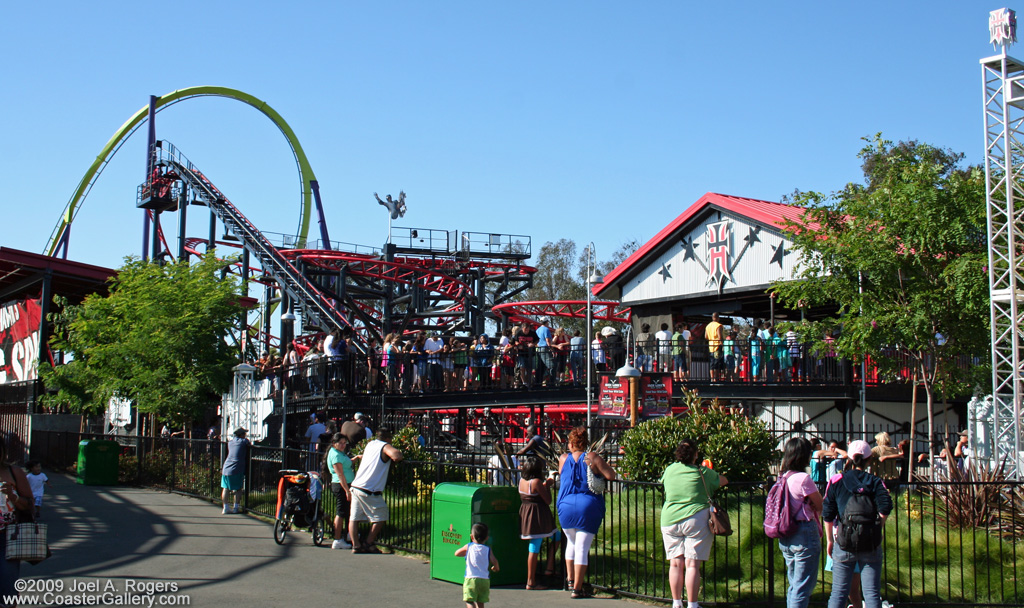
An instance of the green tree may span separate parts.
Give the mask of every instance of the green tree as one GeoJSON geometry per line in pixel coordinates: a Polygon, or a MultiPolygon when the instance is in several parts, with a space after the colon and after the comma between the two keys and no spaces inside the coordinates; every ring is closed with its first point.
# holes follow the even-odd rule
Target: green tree
{"type": "Polygon", "coordinates": [[[960,167],[963,155],[914,141],[893,143],[875,135],[860,152],[865,184],[851,184],[830,196],[814,192],[797,192],[793,204],[806,207],[800,222],[791,222],[787,228],[801,257],[799,280],[772,286],[783,302],[792,306],[835,306],[835,314],[808,324],[802,333],[823,348],[823,336],[838,333],[834,348],[842,355],[860,362],[866,355],[890,378],[908,366],[926,393],[929,436],[931,442],[936,388],[941,388],[947,396],[956,396],[980,378],[975,366],[954,365],[955,359],[982,356],[987,352],[989,307],[986,271],[985,178],[980,167],[960,167]]]}
{"type": "Polygon", "coordinates": [[[71,362],[55,367],[45,366],[40,372],[51,394],[44,397],[48,403],[65,405],[77,413],[92,414],[103,411],[113,395],[133,401],[142,413],[152,413],[177,424],[197,418],[207,406],[230,386],[236,355],[225,339],[237,324],[241,311],[237,280],[219,278],[224,263],[208,255],[193,265],[183,262],[162,265],[129,258],[112,280],[108,296],[90,295],[78,306],[68,307],[54,319],[55,329],[50,347],[72,356],[71,362]]]}

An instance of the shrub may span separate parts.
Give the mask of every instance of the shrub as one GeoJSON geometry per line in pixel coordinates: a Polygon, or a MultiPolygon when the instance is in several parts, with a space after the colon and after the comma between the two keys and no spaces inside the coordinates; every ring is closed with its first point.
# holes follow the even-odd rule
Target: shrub
{"type": "Polygon", "coordinates": [[[643,422],[625,433],[622,441],[623,457],[619,462],[619,470],[626,478],[639,481],[658,481],[666,467],[675,461],[674,451],[681,440],[688,437],[697,441],[702,457],[711,461],[716,471],[733,481],[765,481],[769,473],[769,467],[781,456],[776,449],[776,440],[763,423],[722,407],[716,402],[705,404],[694,391],[684,391],[684,397],[688,410],[679,416],[662,418],[643,422]]]}

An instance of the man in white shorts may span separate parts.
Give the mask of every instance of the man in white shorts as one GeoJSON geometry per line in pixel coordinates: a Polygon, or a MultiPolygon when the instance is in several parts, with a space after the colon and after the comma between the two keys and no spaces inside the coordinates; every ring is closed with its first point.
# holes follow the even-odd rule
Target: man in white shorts
{"type": "Polygon", "coordinates": [[[388,507],[383,498],[383,491],[386,485],[391,463],[401,461],[404,457],[401,451],[390,444],[391,434],[390,429],[380,428],[376,438],[369,442],[364,449],[358,471],[350,486],[352,499],[349,522],[349,531],[353,546],[352,553],[381,553],[375,543],[389,517],[388,507]],[[358,533],[358,523],[366,520],[371,523],[370,533],[363,544],[358,533]]]}

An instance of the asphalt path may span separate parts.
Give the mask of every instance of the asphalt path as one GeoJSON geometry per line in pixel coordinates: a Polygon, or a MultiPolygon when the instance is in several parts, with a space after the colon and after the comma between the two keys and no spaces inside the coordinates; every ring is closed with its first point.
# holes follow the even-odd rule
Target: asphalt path
{"type": "MultiPolygon", "coordinates": [[[[354,555],[349,551],[331,551],[329,537],[321,548],[314,546],[308,533],[292,532],[282,546],[273,542],[273,524],[245,515],[224,515],[217,504],[152,489],[79,485],[69,476],[50,473],[52,488],[48,488],[41,521],[48,524],[52,557],[36,566],[21,564],[23,598],[34,595],[50,601],[36,605],[148,605],[151,598],[154,605],[225,606],[286,606],[300,603],[305,606],[462,606],[460,585],[430,579],[428,561],[399,555],[354,555]]],[[[614,599],[572,600],[567,592],[556,590],[527,591],[521,586],[491,589],[491,606],[528,608],[570,606],[593,603],[606,604],[614,599]]]]}

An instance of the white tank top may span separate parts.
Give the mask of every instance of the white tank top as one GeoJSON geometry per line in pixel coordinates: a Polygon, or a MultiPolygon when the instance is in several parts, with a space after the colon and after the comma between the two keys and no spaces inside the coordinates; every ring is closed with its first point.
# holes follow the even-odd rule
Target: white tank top
{"type": "Polygon", "coordinates": [[[382,492],[386,484],[391,461],[384,462],[382,458],[385,442],[378,440],[373,440],[365,447],[358,471],[351,485],[369,492],[382,492]]]}
{"type": "Polygon", "coordinates": [[[472,542],[467,546],[466,561],[466,567],[465,578],[489,579],[489,570],[490,548],[485,545],[472,542]]]}

